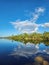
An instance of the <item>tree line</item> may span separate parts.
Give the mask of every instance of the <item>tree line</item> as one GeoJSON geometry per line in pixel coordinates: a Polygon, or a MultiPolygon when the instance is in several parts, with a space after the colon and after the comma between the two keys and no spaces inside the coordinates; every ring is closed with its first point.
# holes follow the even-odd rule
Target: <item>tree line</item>
{"type": "Polygon", "coordinates": [[[49,32],[40,33],[36,33],[35,31],[35,33],[31,33],[29,34],[25,33],[18,35],[13,35],[8,37],[8,39],[11,39],[16,41],[20,41],[25,43],[29,42],[33,43],[46,42],[47,41],[48,43],[49,39],[49,32]]]}

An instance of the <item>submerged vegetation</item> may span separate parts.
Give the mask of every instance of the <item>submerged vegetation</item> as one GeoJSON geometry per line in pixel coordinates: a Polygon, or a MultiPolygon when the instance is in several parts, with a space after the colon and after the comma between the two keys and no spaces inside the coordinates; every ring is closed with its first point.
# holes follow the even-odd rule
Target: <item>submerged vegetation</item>
{"type": "Polygon", "coordinates": [[[27,43],[28,42],[38,44],[36,43],[45,42],[48,46],[49,44],[49,43],[46,42],[49,42],[49,32],[44,32],[43,34],[39,33],[33,33],[29,34],[25,33],[23,34],[13,36],[15,35],[13,35],[6,38],[11,39],[13,40],[22,42],[27,43]]]}

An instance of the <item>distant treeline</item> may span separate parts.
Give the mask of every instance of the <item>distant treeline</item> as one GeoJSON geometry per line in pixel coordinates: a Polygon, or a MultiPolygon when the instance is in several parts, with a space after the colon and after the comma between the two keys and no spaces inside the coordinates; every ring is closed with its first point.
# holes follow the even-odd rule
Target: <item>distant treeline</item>
{"type": "Polygon", "coordinates": [[[29,34],[25,33],[18,35],[13,35],[6,38],[11,39],[16,41],[20,41],[25,43],[29,42],[34,43],[42,42],[46,42],[47,41],[48,43],[49,39],[49,32],[44,32],[43,34],[39,33],[35,33],[37,32],[29,34]]]}

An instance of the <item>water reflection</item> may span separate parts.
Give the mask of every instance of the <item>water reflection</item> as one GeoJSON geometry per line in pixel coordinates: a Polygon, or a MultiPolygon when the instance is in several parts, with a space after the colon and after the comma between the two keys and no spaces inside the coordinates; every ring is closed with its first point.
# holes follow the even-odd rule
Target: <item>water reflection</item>
{"type": "Polygon", "coordinates": [[[44,43],[39,43],[40,44],[30,43],[29,41],[28,43],[25,44],[21,42],[18,42],[19,41],[3,40],[4,39],[0,40],[0,65],[43,65],[47,63],[47,65],[49,65],[48,61],[49,62],[49,46],[47,46],[44,43]],[[40,59],[40,61],[39,60],[40,59]],[[38,61],[37,60],[38,60],[38,61]],[[42,62],[41,62],[42,61],[42,62]],[[41,63],[41,64],[40,64],[41,63]]]}
{"type": "Polygon", "coordinates": [[[48,47],[44,44],[43,43],[37,44],[36,45],[32,43],[33,44],[30,43],[26,43],[28,44],[21,44],[19,45],[15,48],[14,49],[12,53],[9,55],[20,56],[26,57],[31,56],[38,53],[42,53],[49,54],[49,45],[48,47]]]}
{"type": "MultiPolygon", "coordinates": [[[[29,42],[34,44],[38,44],[43,43],[47,46],[49,46],[49,41],[22,41],[24,40],[21,41],[17,40],[16,42],[20,42],[26,44],[29,42]]],[[[13,43],[15,40],[12,40],[13,43]]]]}
{"type": "Polygon", "coordinates": [[[49,46],[47,46],[44,43],[40,43],[40,44],[34,44],[34,43],[30,43],[28,42],[27,44],[23,44],[22,42],[21,44],[14,48],[14,50],[11,52],[10,56],[13,56],[18,59],[17,60],[19,59],[19,61],[21,65],[49,65],[49,46]],[[26,59],[24,60],[24,59],[26,59]],[[25,60],[27,60],[25,61],[25,60]],[[23,58],[23,59],[22,58],[23,58]],[[27,62],[26,62],[27,61],[27,62]]]}

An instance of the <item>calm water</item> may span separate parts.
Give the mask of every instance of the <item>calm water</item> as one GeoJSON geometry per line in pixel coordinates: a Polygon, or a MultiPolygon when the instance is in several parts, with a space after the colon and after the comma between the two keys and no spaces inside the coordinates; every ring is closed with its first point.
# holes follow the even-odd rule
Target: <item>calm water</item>
{"type": "Polygon", "coordinates": [[[41,57],[45,59],[43,60],[47,60],[45,61],[49,62],[49,46],[46,46],[42,43],[36,45],[32,43],[27,42],[29,43],[26,44],[22,43],[23,42],[19,42],[8,40],[0,39],[0,65],[38,65],[34,63],[36,62],[35,59],[35,58],[40,56],[41,57]]]}

